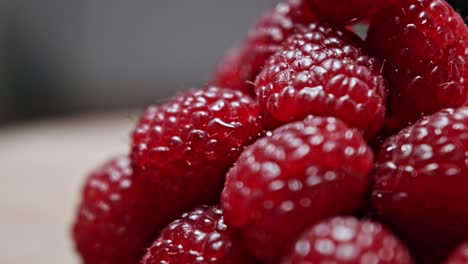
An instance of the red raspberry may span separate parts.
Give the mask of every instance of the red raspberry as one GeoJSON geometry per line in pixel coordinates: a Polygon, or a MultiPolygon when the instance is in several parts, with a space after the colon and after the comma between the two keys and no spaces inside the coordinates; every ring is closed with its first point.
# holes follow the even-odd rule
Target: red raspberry
{"type": "Polygon", "coordinates": [[[302,27],[299,32],[288,39],[283,48],[271,57],[258,77],[256,83],[256,91],[260,109],[279,121],[285,123],[295,120],[299,120],[311,114],[321,116],[332,116],[337,117],[364,132],[366,138],[371,136],[382,126],[385,110],[385,82],[380,74],[381,66],[377,61],[363,55],[361,50],[356,47],[362,44],[359,38],[351,32],[319,24],[311,24],[308,28],[302,27]]]}
{"type": "Polygon", "coordinates": [[[126,156],[114,158],[92,172],[87,179],[83,189],[81,203],[78,210],[73,229],[73,236],[77,249],[82,257],[83,263],[90,264],[107,264],[112,263],[133,264],[138,262],[144,254],[144,250],[154,239],[157,235],[158,231],[170,221],[164,212],[154,210],[153,199],[145,189],[147,185],[140,181],[139,176],[133,173],[130,164],[130,160],[126,156]]]}
{"type": "Polygon", "coordinates": [[[317,224],[306,230],[294,244],[290,251],[283,260],[281,264],[312,263],[329,263],[352,264],[367,264],[371,263],[386,264],[409,264],[413,263],[408,251],[403,244],[379,223],[363,220],[359,220],[353,217],[336,217],[317,224]]]}
{"type": "Polygon", "coordinates": [[[448,264],[468,264],[468,242],[465,242],[465,243],[455,249],[450,256],[447,261],[443,263],[448,264]]]}
{"type": "Polygon", "coordinates": [[[167,204],[168,208],[164,209],[166,214],[175,216],[197,205],[206,203],[217,202],[224,183],[226,173],[235,161],[245,146],[257,138],[262,129],[257,106],[251,98],[238,91],[210,87],[202,90],[192,90],[179,95],[165,104],[149,107],[143,115],[134,132],[133,136],[132,159],[145,178],[149,178],[157,187],[154,194],[159,204],[167,204]]]}
{"type": "Polygon", "coordinates": [[[225,225],[222,212],[218,207],[202,207],[188,213],[183,214],[181,218],[173,222],[163,230],[159,237],[148,250],[140,264],[159,264],[163,263],[180,264],[185,264],[189,263],[194,264],[217,263],[224,264],[242,264],[253,263],[252,259],[239,242],[237,235],[225,225]]]}
{"type": "Polygon", "coordinates": [[[316,20],[316,17],[305,2],[307,0],[287,0],[278,4],[272,9],[267,11],[254,25],[250,31],[247,39],[243,45],[234,48],[226,54],[225,58],[220,61],[213,83],[217,86],[231,88],[243,91],[249,94],[254,94],[254,87],[253,83],[256,77],[261,70],[268,58],[276,52],[284,41],[295,31],[295,26],[299,24],[305,25],[316,20]]]}
{"type": "Polygon", "coordinates": [[[214,78],[211,82],[213,85],[238,90],[250,95],[253,95],[253,86],[252,81],[257,74],[252,68],[252,67],[247,61],[254,57],[249,56],[251,52],[248,46],[238,44],[230,49],[219,62],[217,66],[214,78]]]}
{"type": "Polygon", "coordinates": [[[396,230],[409,244],[418,256],[423,259],[422,263],[439,263],[448,251],[468,237],[468,208],[466,204],[468,197],[468,106],[457,109],[447,109],[422,119],[394,136],[386,140],[382,147],[375,165],[375,185],[373,189],[373,204],[380,218],[396,230]]]}
{"type": "Polygon", "coordinates": [[[351,21],[354,21],[362,19],[367,19],[371,18],[374,14],[387,4],[388,4],[397,0],[325,0],[307,0],[317,15],[325,21],[340,25],[343,25],[351,21]]]}
{"type": "Polygon", "coordinates": [[[389,82],[389,97],[387,113],[387,126],[396,131],[414,122],[423,115],[432,114],[444,108],[461,106],[468,102],[468,47],[468,31],[462,18],[444,0],[399,0],[399,3],[384,9],[375,17],[371,24],[367,40],[367,45],[370,53],[385,61],[384,68],[384,73],[389,82]]]}
{"type": "Polygon", "coordinates": [[[241,155],[233,168],[229,171],[225,188],[222,194],[222,205],[227,223],[241,230],[244,241],[254,255],[262,259],[272,260],[279,256],[286,245],[308,225],[316,221],[341,213],[352,212],[360,207],[368,186],[368,175],[372,167],[373,155],[359,134],[337,119],[333,118],[310,117],[302,121],[288,124],[272,132],[271,136],[260,139],[246,149],[241,155]]]}

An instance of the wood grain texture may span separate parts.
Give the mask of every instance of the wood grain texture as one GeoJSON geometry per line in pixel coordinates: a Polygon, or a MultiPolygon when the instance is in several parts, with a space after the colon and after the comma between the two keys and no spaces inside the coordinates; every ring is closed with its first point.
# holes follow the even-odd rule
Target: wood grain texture
{"type": "Polygon", "coordinates": [[[114,154],[126,153],[128,149],[129,135],[136,120],[134,112],[129,112],[76,117],[64,120],[48,121],[11,127],[0,130],[0,254],[0,264],[35,263],[50,264],[54,263],[73,264],[80,262],[75,255],[69,234],[82,183],[88,171],[114,154]]]}

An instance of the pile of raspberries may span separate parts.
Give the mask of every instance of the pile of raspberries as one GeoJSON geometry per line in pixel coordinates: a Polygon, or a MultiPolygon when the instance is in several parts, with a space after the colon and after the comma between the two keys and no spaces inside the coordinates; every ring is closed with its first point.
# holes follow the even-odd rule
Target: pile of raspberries
{"type": "Polygon", "coordinates": [[[149,106],[141,116],[132,134],[129,153],[111,159],[93,171],[86,180],[72,231],[76,248],[84,264],[200,264],[205,263],[248,264],[252,263],[285,264],[443,264],[468,264],[468,106],[468,30],[462,17],[445,0],[285,0],[263,14],[253,26],[245,40],[232,48],[220,62],[213,77],[205,87],[185,91],[164,102],[149,106]],[[362,39],[353,32],[353,23],[368,24],[368,34],[362,39]]]}

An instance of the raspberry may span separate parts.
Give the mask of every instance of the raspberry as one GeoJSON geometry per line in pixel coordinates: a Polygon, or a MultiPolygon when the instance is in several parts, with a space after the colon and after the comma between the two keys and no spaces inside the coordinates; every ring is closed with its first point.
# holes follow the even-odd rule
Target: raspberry
{"type": "Polygon", "coordinates": [[[175,216],[197,205],[217,202],[223,186],[226,173],[246,145],[251,143],[258,136],[262,129],[257,107],[251,98],[238,91],[210,87],[202,90],[192,90],[177,96],[168,102],[158,106],[150,106],[143,115],[134,132],[133,137],[132,158],[143,177],[148,179],[158,187],[154,195],[159,204],[166,204],[165,213],[175,216]]]}
{"type": "Polygon", "coordinates": [[[235,264],[242,264],[253,263],[252,259],[247,253],[240,243],[235,233],[225,225],[222,212],[218,207],[201,207],[191,212],[183,214],[181,218],[173,222],[163,230],[160,236],[148,250],[140,264],[159,264],[163,263],[180,264],[192,263],[193,264],[218,263],[235,264]]]}
{"type": "Polygon", "coordinates": [[[299,24],[305,25],[316,20],[316,17],[307,5],[304,0],[287,0],[278,4],[272,9],[267,11],[254,25],[250,31],[247,40],[241,45],[230,50],[220,62],[212,83],[217,86],[236,89],[254,95],[254,85],[252,84],[268,58],[276,52],[284,41],[295,31],[295,26],[299,24]]]}
{"type": "Polygon", "coordinates": [[[456,109],[446,109],[435,114],[424,118],[385,141],[378,156],[375,166],[375,185],[373,189],[373,204],[380,218],[396,230],[408,243],[423,261],[420,263],[439,263],[448,251],[468,237],[468,210],[466,203],[468,196],[468,106],[456,109]]]}
{"type": "Polygon", "coordinates": [[[287,256],[283,259],[282,264],[306,263],[330,263],[353,264],[380,263],[378,264],[409,264],[413,263],[408,251],[404,245],[379,223],[363,220],[359,220],[353,217],[337,217],[322,222],[315,225],[306,230],[296,241],[287,256]]]}
{"type": "Polygon", "coordinates": [[[246,149],[240,156],[235,165],[228,173],[226,184],[222,194],[222,205],[227,223],[240,230],[244,241],[251,252],[260,259],[272,260],[278,257],[286,245],[304,228],[315,221],[341,213],[352,212],[360,207],[368,186],[368,175],[372,167],[373,155],[359,134],[335,118],[310,117],[304,120],[288,124],[273,131],[271,136],[260,139],[246,149]]]}
{"type": "Polygon", "coordinates": [[[336,24],[340,25],[344,25],[348,22],[363,19],[367,19],[371,18],[374,14],[387,4],[388,4],[397,0],[325,0],[307,0],[317,15],[325,21],[336,24]]]}
{"type": "Polygon", "coordinates": [[[158,231],[170,221],[162,211],[155,211],[152,197],[145,189],[147,185],[140,181],[139,176],[132,171],[129,158],[125,156],[119,156],[106,163],[92,172],[87,179],[83,189],[81,203],[79,207],[73,228],[73,236],[77,249],[82,257],[83,263],[90,264],[105,264],[112,263],[133,264],[138,262],[144,254],[144,250],[154,239],[157,235],[158,231]]]}
{"type": "Polygon", "coordinates": [[[253,89],[254,85],[250,83],[251,81],[257,74],[247,62],[247,60],[254,58],[250,56],[251,52],[247,46],[238,44],[230,49],[224,56],[217,65],[216,72],[211,83],[216,86],[229,88],[241,91],[249,95],[253,95],[253,89]]]}
{"type": "Polygon", "coordinates": [[[337,117],[363,132],[366,138],[371,137],[382,125],[385,112],[385,82],[380,74],[381,66],[376,60],[363,55],[361,50],[356,47],[362,44],[359,38],[351,32],[315,23],[306,28],[302,27],[298,33],[289,38],[281,50],[271,57],[258,77],[256,83],[256,91],[260,109],[279,121],[285,123],[295,120],[299,120],[311,114],[319,116],[332,116],[337,117]]]}
{"type": "Polygon", "coordinates": [[[468,262],[468,242],[465,242],[465,243],[456,248],[452,253],[446,262],[443,263],[447,264],[467,264],[468,262]]]}
{"type": "Polygon", "coordinates": [[[386,125],[393,131],[397,131],[413,123],[422,116],[434,113],[444,108],[462,106],[468,102],[468,47],[468,31],[461,17],[444,0],[399,0],[398,3],[382,10],[371,23],[367,40],[367,46],[369,53],[385,61],[384,68],[384,73],[389,82],[389,94],[386,125]]]}

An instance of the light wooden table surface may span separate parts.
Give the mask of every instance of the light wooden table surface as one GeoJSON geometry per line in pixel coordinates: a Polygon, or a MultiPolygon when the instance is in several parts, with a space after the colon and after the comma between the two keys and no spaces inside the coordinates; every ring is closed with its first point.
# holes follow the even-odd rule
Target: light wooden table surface
{"type": "Polygon", "coordinates": [[[88,171],[114,154],[125,153],[128,149],[129,135],[136,119],[134,110],[126,113],[90,115],[52,121],[44,121],[31,124],[18,125],[0,129],[0,264],[36,263],[53,264],[75,264],[79,262],[73,251],[72,244],[69,238],[69,231],[82,182],[88,171]]]}

